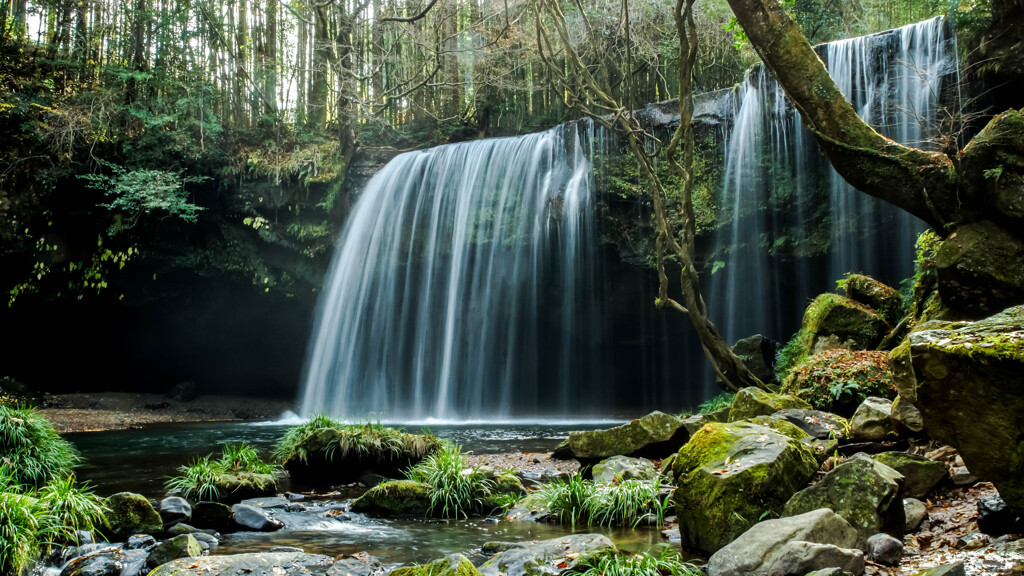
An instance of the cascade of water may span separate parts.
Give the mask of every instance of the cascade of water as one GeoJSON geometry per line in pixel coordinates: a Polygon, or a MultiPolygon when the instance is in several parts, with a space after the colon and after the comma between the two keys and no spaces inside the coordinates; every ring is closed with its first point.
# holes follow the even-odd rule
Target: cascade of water
{"type": "Polygon", "coordinates": [[[485,414],[495,416],[565,410],[571,401],[576,410],[594,404],[598,397],[570,398],[570,386],[550,386],[552,381],[588,380],[605,370],[606,355],[599,352],[602,313],[594,284],[596,272],[592,166],[593,124],[587,121],[524,137],[483,140],[400,155],[371,179],[349,218],[324,287],[308,362],[301,410],[361,417],[384,410],[387,418],[446,419],[485,414]]]}
{"type": "MultiPolygon", "coordinates": [[[[925,225],[911,215],[853,189],[827,164],[774,79],[762,67],[756,68],[726,102],[734,111],[726,138],[726,167],[720,209],[732,208],[732,224],[719,232],[715,257],[721,259],[710,286],[713,309],[723,316],[723,334],[730,340],[760,332],[784,338],[779,319],[794,313],[787,307],[802,307],[811,295],[828,290],[847,272],[863,272],[894,284],[912,273],[913,241],[925,225]],[[826,275],[811,275],[807,257],[818,251],[824,253],[826,275]],[[827,236],[817,230],[827,222],[827,236]]],[[[943,18],[937,18],[883,33],[833,42],[820,46],[832,77],[862,118],[896,141],[922,148],[934,134],[942,80],[956,65],[943,18]]]]}

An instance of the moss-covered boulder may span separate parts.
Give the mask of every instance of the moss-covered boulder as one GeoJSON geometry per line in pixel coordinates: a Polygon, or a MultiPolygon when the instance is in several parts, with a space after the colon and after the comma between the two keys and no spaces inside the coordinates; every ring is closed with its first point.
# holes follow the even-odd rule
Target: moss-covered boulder
{"type": "Polygon", "coordinates": [[[573,569],[579,564],[595,555],[615,552],[617,549],[610,539],[600,534],[575,534],[537,542],[503,543],[496,546],[490,543],[484,545],[483,550],[501,550],[480,567],[480,571],[486,576],[554,576],[573,569]]]}
{"type": "Polygon", "coordinates": [[[896,394],[889,365],[888,353],[884,351],[834,349],[822,351],[809,357],[790,371],[783,383],[781,392],[798,397],[808,402],[816,409],[850,417],[866,397],[873,396],[893,398],[896,394]]]}
{"type": "Polygon", "coordinates": [[[180,558],[201,556],[202,548],[198,540],[192,534],[182,534],[169,539],[162,542],[152,550],[147,558],[147,563],[150,568],[154,568],[180,558]]]}
{"type": "Polygon", "coordinates": [[[574,432],[569,435],[569,448],[574,457],[584,462],[594,462],[616,455],[640,457],[659,458],[674,452],[688,440],[689,434],[681,419],[661,412],[657,411],[623,425],[604,430],[574,432]]]}
{"type": "Polygon", "coordinates": [[[863,454],[859,454],[831,471],[817,483],[797,493],[785,504],[784,516],[794,516],[822,508],[830,508],[846,520],[857,531],[859,538],[858,548],[864,548],[867,538],[881,531],[902,539],[905,529],[905,518],[902,494],[903,477],[895,470],[863,454]]]}
{"type": "Polygon", "coordinates": [[[1007,306],[1024,302],[1024,240],[990,221],[981,221],[960,226],[942,242],[935,256],[939,290],[946,305],[976,316],[997,312],[1007,306]]]}
{"type": "Polygon", "coordinates": [[[755,387],[748,387],[737,392],[730,409],[729,421],[738,421],[760,416],[770,415],[780,410],[792,408],[797,409],[801,408],[810,409],[812,405],[792,395],[770,393],[755,387]]]}
{"type": "Polygon", "coordinates": [[[334,559],[329,556],[296,552],[281,552],[279,553],[254,553],[183,558],[161,565],[149,574],[149,576],[236,576],[243,574],[325,574],[334,563],[334,559]]]}
{"type": "Polygon", "coordinates": [[[823,350],[840,348],[854,350],[872,350],[880,343],[891,328],[878,312],[866,305],[838,294],[826,293],[818,296],[806,309],[800,330],[783,348],[776,368],[781,380],[785,380],[791,370],[810,356],[823,350]]]}
{"type": "Polygon", "coordinates": [[[231,507],[220,502],[206,501],[195,503],[192,507],[192,516],[191,520],[192,524],[199,528],[221,531],[229,531],[233,525],[233,512],[231,507]]]}
{"type": "Polygon", "coordinates": [[[857,274],[850,274],[840,282],[848,298],[865,305],[876,311],[889,324],[895,326],[903,318],[903,299],[899,292],[893,288],[868,276],[857,274]]]}
{"type": "Polygon", "coordinates": [[[643,458],[632,458],[621,456],[614,456],[595,464],[592,469],[593,482],[599,483],[610,484],[630,479],[650,480],[656,477],[658,473],[652,462],[643,458]]]}
{"type": "Polygon", "coordinates": [[[971,472],[980,478],[993,482],[1008,505],[1019,513],[1024,513],[1024,451],[1019,440],[1024,436],[1024,306],[1016,306],[989,318],[953,329],[937,329],[912,332],[909,336],[910,361],[913,367],[913,381],[905,384],[916,396],[915,404],[921,411],[927,433],[934,438],[957,448],[971,472]]]}
{"type": "Polygon", "coordinates": [[[470,560],[461,554],[455,554],[436,560],[424,565],[399,568],[391,572],[390,576],[482,576],[470,560]]]}
{"type": "Polygon", "coordinates": [[[218,491],[218,501],[228,504],[236,503],[247,499],[272,496],[278,493],[278,476],[274,474],[260,474],[248,472],[222,474],[213,482],[218,491]]]}
{"type": "Polygon", "coordinates": [[[849,435],[849,423],[847,419],[832,413],[813,409],[784,409],[773,414],[771,418],[785,419],[811,436],[819,440],[836,439],[846,439],[849,435]]]}
{"type": "Polygon", "coordinates": [[[108,511],[105,517],[106,526],[113,536],[126,537],[135,534],[156,534],[161,532],[163,528],[163,522],[159,514],[150,501],[143,496],[135,493],[121,492],[112,495],[107,500],[108,511]]]}
{"type": "Polygon", "coordinates": [[[911,498],[924,498],[929,491],[933,488],[949,474],[949,466],[943,462],[937,462],[924,457],[904,452],[897,452],[893,451],[873,455],[872,458],[886,465],[900,473],[904,478],[904,497],[911,498]]]}
{"type": "Polygon", "coordinates": [[[764,514],[780,513],[789,497],[806,484],[818,467],[813,451],[803,443],[766,427],[746,422],[737,422],[728,424],[712,423],[701,428],[679,452],[673,465],[677,486],[673,497],[683,548],[713,553],[733,540],[760,520],[764,514]]]}
{"type": "Polygon", "coordinates": [[[351,508],[352,512],[360,512],[384,515],[407,515],[424,516],[428,514],[431,502],[432,487],[428,484],[407,480],[396,480],[382,483],[370,489],[352,503],[351,508]]]}

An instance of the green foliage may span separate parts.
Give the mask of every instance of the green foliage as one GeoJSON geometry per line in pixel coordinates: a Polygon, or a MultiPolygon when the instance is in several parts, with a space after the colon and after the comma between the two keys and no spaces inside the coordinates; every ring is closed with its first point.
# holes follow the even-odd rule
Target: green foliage
{"type": "Polygon", "coordinates": [[[112,236],[123,230],[133,228],[142,216],[152,214],[175,217],[187,222],[194,223],[201,208],[188,200],[189,195],[185,185],[199,183],[210,179],[204,176],[183,176],[184,171],[175,172],[150,169],[128,169],[109,162],[100,162],[111,171],[111,175],[91,174],[80,175],[79,179],[87,180],[89,187],[102,191],[113,200],[100,206],[118,213],[115,223],[107,232],[112,236]]]}
{"type": "Polygon", "coordinates": [[[76,531],[94,532],[103,524],[103,519],[107,511],[105,500],[96,496],[88,485],[77,485],[74,474],[54,479],[39,491],[39,501],[52,518],[52,522],[58,527],[57,542],[77,542],[76,531]]]}
{"type": "Polygon", "coordinates": [[[580,563],[567,573],[582,576],[698,576],[703,573],[694,565],[683,561],[678,553],[665,547],[658,556],[642,553],[620,553],[604,554],[594,557],[583,559],[580,563]]]}
{"type": "Polygon", "coordinates": [[[663,522],[665,512],[670,503],[668,494],[662,494],[659,477],[649,481],[631,479],[622,481],[617,484],[599,485],[584,479],[576,473],[565,480],[556,480],[543,486],[528,497],[529,502],[545,508],[558,517],[563,523],[634,527],[646,519],[652,519],[659,525],[663,522]]]}
{"type": "Polygon", "coordinates": [[[42,547],[48,539],[48,527],[54,523],[38,500],[27,495],[8,491],[9,487],[0,491],[0,573],[18,575],[27,569],[38,556],[42,547]]]}
{"type": "Polygon", "coordinates": [[[841,349],[821,351],[793,369],[783,384],[783,392],[795,395],[808,402],[816,409],[849,415],[869,396],[893,398],[895,392],[888,366],[888,351],[853,351],[841,349]]]}
{"type": "Polygon", "coordinates": [[[315,451],[331,462],[336,458],[344,459],[350,456],[366,459],[386,460],[404,456],[416,459],[422,458],[437,448],[439,441],[435,436],[410,434],[394,428],[368,422],[364,425],[352,425],[323,414],[313,415],[306,423],[291,427],[277,444],[273,454],[274,460],[285,461],[295,458],[306,463],[312,455],[309,450],[311,442],[315,451]],[[315,436],[325,438],[325,442],[313,442],[315,436]]]}
{"type": "Polygon", "coordinates": [[[224,477],[229,475],[239,478],[243,478],[261,488],[266,487],[266,482],[271,481],[272,475],[279,470],[278,466],[264,462],[254,448],[243,442],[236,444],[225,444],[222,448],[222,456],[214,461],[212,454],[197,458],[190,464],[179,467],[180,476],[170,477],[164,485],[170,491],[179,491],[186,499],[207,500],[218,500],[222,497],[220,486],[224,481],[224,477]]]}
{"type": "Polygon", "coordinates": [[[33,409],[0,406],[0,452],[4,457],[4,464],[12,469],[13,479],[18,485],[26,489],[35,489],[54,479],[67,477],[71,472],[71,468],[79,462],[79,457],[71,445],[59,435],[50,422],[33,409]]]}
{"type": "Polygon", "coordinates": [[[698,410],[699,413],[704,414],[710,413],[730,406],[735,398],[735,393],[729,392],[722,392],[714,397],[700,404],[698,410]]]}
{"type": "Polygon", "coordinates": [[[461,448],[448,442],[441,442],[440,447],[406,472],[406,476],[411,480],[431,485],[431,501],[428,513],[446,518],[467,517],[469,512],[480,508],[495,486],[494,482],[490,480],[476,467],[471,468],[467,467],[465,458],[461,455],[461,448]]]}

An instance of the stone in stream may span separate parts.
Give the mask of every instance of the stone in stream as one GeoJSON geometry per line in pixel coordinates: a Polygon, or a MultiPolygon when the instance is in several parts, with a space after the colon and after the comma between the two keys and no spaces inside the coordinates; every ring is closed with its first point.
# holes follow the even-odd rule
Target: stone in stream
{"type": "Polygon", "coordinates": [[[160,503],[159,508],[159,513],[165,526],[170,526],[182,522],[188,522],[191,520],[192,510],[191,506],[184,498],[174,496],[163,499],[160,503]]]}
{"type": "Polygon", "coordinates": [[[829,509],[820,509],[796,516],[764,521],[755,525],[710,557],[707,567],[707,576],[774,576],[778,574],[805,574],[816,570],[835,567],[858,575],[864,572],[864,553],[856,548],[858,537],[857,531],[841,517],[829,509]]]}
{"type": "Polygon", "coordinates": [[[192,514],[192,524],[198,528],[207,529],[211,529],[223,532],[230,531],[233,527],[233,513],[231,507],[218,502],[199,502],[193,505],[192,514]]]}
{"type": "Polygon", "coordinates": [[[568,448],[574,457],[584,462],[595,462],[613,456],[639,456],[653,458],[661,458],[678,450],[690,437],[680,418],[656,411],[643,417],[610,429],[569,433],[568,448]]]}
{"type": "Polygon", "coordinates": [[[332,557],[323,555],[290,552],[286,553],[254,553],[178,559],[162,565],[153,570],[148,576],[238,576],[242,574],[311,574],[315,576],[323,576],[335,562],[332,557]]]}
{"type": "Polygon", "coordinates": [[[155,508],[143,495],[127,492],[120,492],[109,497],[106,502],[109,510],[105,516],[106,525],[112,535],[123,537],[141,533],[160,533],[163,529],[163,521],[155,508]]]}
{"type": "Polygon", "coordinates": [[[657,477],[657,471],[654,466],[649,460],[641,458],[631,458],[623,456],[613,456],[593,465],[592,472],[594,483],[611,484],[623,480],[633,479],[648,480],[657,477]]]}
{"type": "Polygon", "coordinates": [[[198,540],[190,534],[183,534],[169,539],[161,543],[150,552],[146,563],[153,568],[179,558],[197,557],[202,554],[202,548],[198,540]]]}
{"type": "Polygon", "coordinates": [[[353,502],[350,509],[354,512],[361,512],[388,515],[411,515],[424,516],[430,508],[430,498],[432,489],[430,485],[409,480],[395,480],[380,484],[368,490],[353,502]]]}
{"type": "Polygon", "coordinates": [[[97,555],[75,559],[67,563],[60,573],[60,576],[120,576],[122,571],[122,565],[120,561],[109,555],[97,555]]]}
{"type": "Polygon", "coordinates": [[[234,523],[242,530],[247,530],[267,532],[279,530],[283,527],[282,523],[268,515],[265,511],[257,507],[244,504],[235,504],[232,508],[234,519],[234,523]]]}
{"type": "Polygon", "coordinates": [[[593,554],[613,552],[617,550],[614,544],[606,536],[595,534],[575,534],[537,542],[521,543],[519,547],[512,548],[502,551],[491,558],[480,567],[480,571],[486,576],[498,576],[502,573],[506,576],[553,576],[574,568],[581,561],[593,554]]]}
{"type": "Polygon", "coordinates": [[[143,534],[139,535],[134,535],[129,537],[126,544],[127,549],[135,549],[150,550],[158,544],[154,536],[143,534]]]}
{"type": "Polygon", "coordinates": [[[391,576],[419,576],[425,574],[432,576],[481,576],[481,574],[467,557],[461,554],[453,554],[451,555],[434,561],[425,565],[399,568],[391,572],[391,576]]]}
{"type": "Polygon", "coordinates": [[[353,554],[345,556],[339,559],[327,571],[326,576],[376,576],[383,573],[384,569],[379,559],[364,552],[357,552],[353,554]]]}

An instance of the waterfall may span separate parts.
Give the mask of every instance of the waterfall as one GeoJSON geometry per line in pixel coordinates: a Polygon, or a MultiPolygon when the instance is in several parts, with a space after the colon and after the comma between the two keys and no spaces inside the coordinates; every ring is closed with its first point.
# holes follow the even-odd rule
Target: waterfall
{"type": "Polygon", "coordinates": [[[551,413],[596,409],[598,396],[570,397],[570,387],[558,383],[599,378],[609,358],[600,352],[602,304],[597,295],[591,150],[594,144],[594,124],[582,121],[532,135],[455,144],[399,155],[371,179],[357,202],[343,232],[319,304],[302,399],[302,413],[325,412],[359,418],[382,413],[384,418],[433,419],[551,413]]]}
{"type": "MultiPolygon", "coordinates": [[[[853,189],[828,164],[775,80],[760,66],[752,69],[744,83],[723,100],[732,119],[724,132],[726,168],[719,208],[733,222],[719,230],[710,285],[712,312],[720,317],[724,336],[732,341],[758,332],[785,339],[793,327],[783,319],[799,315],[808,298],[834,288],[834,282],[848,272],[867,273],[893,285],[912,274],[913,239],[926,227],[921,221],[899,209],[853,189]]],[[[955,71],[955,54],[942,17],[888,31],[824,44],[817,48],[837,85],[861,116],[883,134],[899,142],[918,147],[930,148],[929,139],[936,134],[937,114],[944,78],[955,71]]]]}

